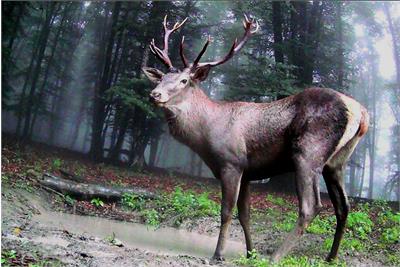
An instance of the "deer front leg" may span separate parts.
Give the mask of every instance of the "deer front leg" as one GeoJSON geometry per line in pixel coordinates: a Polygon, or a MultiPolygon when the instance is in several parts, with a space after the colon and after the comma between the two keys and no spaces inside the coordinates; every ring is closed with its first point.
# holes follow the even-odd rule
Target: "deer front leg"
{"type": "Polygon", "coordinates": [[[239,218],[239,220],[244,232],[246,242],[247,256],[248,257],[250,257],[250,253],[253,249],[251,238],[249,225],[250,213],[250,188],[249,183],[251,183],[247,180],[243,180],[241,183],[238,199],[237,203],[239,218]]]}
{"type": "Polygon", "coordinates": [[[221,212],[221,220],[220,231],[217,246],[214,254],[212,259],[215,260],[220,261],[224,260],[223,255],[228,229],[231,222],[232,216],[232,211],[235,204],[236,204],[239,192],[241,176],[242,176],[242,171],[232,166],[227,166],[229,167],[224,168],[221,174],[222,199],[221,212]]]}

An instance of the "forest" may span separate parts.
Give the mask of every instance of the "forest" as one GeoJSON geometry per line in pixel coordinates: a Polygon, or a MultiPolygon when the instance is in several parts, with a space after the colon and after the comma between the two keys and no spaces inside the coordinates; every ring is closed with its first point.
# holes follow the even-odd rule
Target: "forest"
{"type": "MultiPolygon", "coordinates": [[[[173,138],[169,132],[163,112],[149,101],[149,94],[155,86],[144,75],[142,67],[153,67],[167,71],[150,50],[151,41],[161,44],[164,33],[162,23],[167,14],[169,26],[187,19],[186,23],[170,37],[169,48],[171,61],[178,67],[182,67],[179,49],[184,35],[186,57],[193,61],[210,35],[211,41],[203,58],[210,60],[221,57],[228,52],[234,40],[243,33],[242,19],[244,13],[261,26],[240,53],[224,64],[213,69],[201,86],[210,99],[226,101],[271,102],[292,95],[310,87],[330,88],[351,96],[367,108],[370,118],[368,131],[352,155],[345,170],[345,187],[355,209],[345,234],[342,258],[336,264],[354,266],[395,266],[399,264],[400,214],[393,210],[400,209],[400,6],[399,2],[379,1],[204,1],[18,1],[2,1],[2,88],[1,92],[2,154],[2,262],[6,266],[109,266],[115,260],[118,266],[162,266],[172,261],[177,266],[206,266],[215,242],[207,239],[202,234],[218,234],[220,197],[211,171],[197,154],[173,138]],[[143,224],[154,227],[178,227],[190,232],[186,239],[193,238],[204,245],[204,251],[194,248],[183,251],[185,244],[166,244],[171,250],[163,250],[162,245],[147,244],[122,238],[128,232],[137,235],[147,231],[143,224]],[[72,191],[50,189],[52,176],[57,181],[83,182],[96,185],[134,188],[113,200],[92,194],[83,197],[74,195],[72,191]],[[44,230],[53,241],[38,241],[27,248],[21,238],[39,238],[44,230]],[[33,227],[29,234],[25,232],[33,215],[43,229],[33,227]],[[112,226],[108,219],[116,219],[113,226],[119,229],[97,239],[112,226]],[[134,222],[139,228],[131,229],[120,221],[134,222]],[[87,226],[93,223],[99,226],[99,233],[87,226]],[[75,222],[73,226],[63,225],[63,220],[75,222]],[[69,255],[66,244],[75,244],[69,255]],[[102,217],[91,222],[88,215],[102,217]],[[56,225],[65,232],[50,230],[56,225]],[[100,252],[110,249],[109,256],[100,252]],[[153,251],[143,256],[141,251],[153,251]],[[64,215],[54,216],[59,210],[64,215]]],[[[279,246],[272,231],[289,232],[296,219],[293,176],[288,174],[276,180],[269,176],[255,186],[251,202],[256,210],[255,220],[270,220],[253,226],[252,231],[265,234],[272,248],[279,246]]],[[[327,252],[313,251],[312,246],[331,247],[333,234],[333,215],[323,213],[307,232],[313,239],[278,266],[324,266],[322,259],[327,252]],[[331,240],[320,240],[327,233],[331,240]]],[[[226,266],[268,266],[263,256],[273,252],[264,239],[257,237],[251,258],[236,257],[243,247],[239,223],[232,228],[229,254],[235,259],[225,262],[226,266]]],[[[178,234],[161,228],[159,234],[166,240],[178,234]]],[[[321,177],[322,192],[326,192],[325,183],[321,177]]],[[[324,205],[333,210],[328,200],[324,205]]]]}

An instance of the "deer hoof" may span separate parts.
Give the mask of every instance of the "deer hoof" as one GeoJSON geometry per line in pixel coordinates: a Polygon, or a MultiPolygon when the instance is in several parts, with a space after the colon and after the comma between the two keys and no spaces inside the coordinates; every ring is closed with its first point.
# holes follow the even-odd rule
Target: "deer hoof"
{"type": "Polygon", "coordinates": [[[222,263],[224,260],[225,262],[225,258],[221,256],[214,255],[211,259],[210,262],[211,265],[214,265],[222,263]]]}
{"type": "Polygon", "coordinates": [[[328,262],[331,262],[336,260],[337,258],[337,256],[333,255],[328,255],[325,260],[328,262]]]}

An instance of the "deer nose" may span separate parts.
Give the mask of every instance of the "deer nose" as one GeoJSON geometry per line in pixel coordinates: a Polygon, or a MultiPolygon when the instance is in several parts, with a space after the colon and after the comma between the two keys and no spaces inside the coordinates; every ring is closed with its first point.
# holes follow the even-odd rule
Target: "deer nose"
{"type": "Polygon", "coordinates": [[[161,93],[159,92],[153,91],[150,93],[150,97],[155,100],[159,100],[161,97],[161,93]]]}

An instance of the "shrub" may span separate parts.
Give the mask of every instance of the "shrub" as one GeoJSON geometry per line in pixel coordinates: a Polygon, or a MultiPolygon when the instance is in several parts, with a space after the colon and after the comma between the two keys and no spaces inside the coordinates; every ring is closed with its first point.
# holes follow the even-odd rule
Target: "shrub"
{"type": "Polygon", "coordinates": [[[139,210],[139,211],[143,209],[145,202],[143,198],[143,197],[134,194],[128,193],[124,193],[121,200],[123,206],[124,206],[133,210],[139,210]]]}
{"type": "Polygon", "coordinates": [[[101,207],[99,206],[103,207],[104,206],[104,202],[100,199],[99,198],[95,198],[91,200],[91,204],[95,205],[97,207],[101,207]]]}
{"type": "Polygon", "coordinates": [[[158,227],[160,224],[160,217],[157,211],[158,210],[153,209],[143,210],[142,214],[145,219],[146,224],[147,224],[154,227],[158,227]]]}

